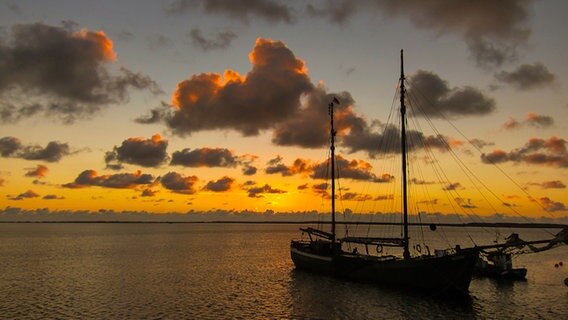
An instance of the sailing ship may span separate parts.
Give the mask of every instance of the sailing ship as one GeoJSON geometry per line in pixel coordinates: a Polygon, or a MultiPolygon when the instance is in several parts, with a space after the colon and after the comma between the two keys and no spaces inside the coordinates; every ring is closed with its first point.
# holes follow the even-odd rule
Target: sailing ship
{"type": "Polygon", "coordinates": [[[458,245],[454,248],[435,250],[433,255],[428,249],[425,254],[411,255],[409,248],[410,246],[408,214],[407,173],[406,163],[407,159],[405,87],[405,80],[403,54],[401,49],[400,97],[402,173],[402,205],[403,227],[402,237],[338,237],[336,229],[335,190],[335,150],[334,105],[341,103],[336,97],[329,105],[330,129],[331,202],[331,232],[311,227],[299,229],[309,236],[309,240],[291,240],[291,257],[297,269],[309,271],[344,279],[373,284],[413,288],[427,290],[433,293],[454,293],[467,294],[475,265],[480,251],[476,248],[461,249],[458,245]],[[402,256],[383,254],[375,255],[353,251],[344,250],[344,245],[359,244],[366,247],[375,246],[378,253],[385,247],[402,247],[402,256]]]}

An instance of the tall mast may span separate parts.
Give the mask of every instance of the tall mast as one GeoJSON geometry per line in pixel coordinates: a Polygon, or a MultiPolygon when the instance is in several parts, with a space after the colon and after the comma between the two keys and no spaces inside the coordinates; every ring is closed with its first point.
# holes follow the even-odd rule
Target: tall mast
{"type": "Polygon", "coordinates": [[[332,223],[331,227],[332,241],[332,247],[335,248],[336,236],[335,210],[335,148],[334,143],[336,132],[334,128],[334,111],[333,107],[335,103],[339,104],[339,100],[334,97],[331,103],[329,103],[330,127],[330,135],[331,141],[330,145],[331,157],[331,205],[332,223]]]}
{"type": "Polygon", "coordinates": [[[406,91],[404,83],[405,81],[404,69],[403,54],[403,50],[401,50],[401,65],[400,88],[400,100],[401,106],[400,110],[401,114],[401,148],[402,154],[401,158],[402,162],[402,178],[403,200],[403,225],[404,249],[403,256],[406,260],[410,258],[409,246],[408,225],[408,215],[407,192],[407,175],[406,162],[407,158],[406,151],[406,116],[405,95],[406,91]]]}

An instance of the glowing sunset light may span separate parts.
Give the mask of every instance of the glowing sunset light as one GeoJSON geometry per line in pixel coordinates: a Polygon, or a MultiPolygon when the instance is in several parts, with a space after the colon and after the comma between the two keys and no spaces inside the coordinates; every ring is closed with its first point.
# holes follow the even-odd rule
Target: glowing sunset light
{"type": "Polygon", "coordinates": [[[4,28],[0,36],[0,144],[0,220],[60,212],[175,214],[253,211],[267,213],[330,212],[329,155],[330,131],[329,102],[333,101],[336,151],[338,211],[368,214],[399,213],[401,197],[399,98],[394,85],[400,76],[399,50],[404,47],[408,105],[417,106],[407,110],[409,190],[412,201],[411,215],[507,218],[520,217],[567,222],[568,132],[561,120],[568,118],[568,97],[562,87],[568,80],[568,70],[562,56],[549,53],[568,51],[568,45],[558,30],[565,30],[565,3],[542,1],[499,2],[495,4],[471,3],[465,11],[459,6],[429,5],[418,2],[404,5],[380,1],[372,5],[354,0],[350,11],[339,17],[330,1],[316,1],[308,11],[306,2],[278,2],[287,19],[264,12],[245,1],[236,8],[182,10],[184,1],[172,0],[166,5],[145,0],[139,7],[120,2],[110,11],[98,4],[88,3],[90,10],[76,10],[87,2],[55,10],[43,2],[19,1],[0,10],[4,28]],[[175,13],[164,8],[180,7],[175,13]]]}

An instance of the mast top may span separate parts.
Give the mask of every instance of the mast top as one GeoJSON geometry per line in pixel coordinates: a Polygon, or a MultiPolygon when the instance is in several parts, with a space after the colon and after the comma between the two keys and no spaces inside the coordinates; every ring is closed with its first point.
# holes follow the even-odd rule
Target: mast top
{"type": "Polygon", "coordinates": [[[400,50],[401,66],[401,74],[400,79],[403,83],[405,79],[404,70],[404,63],[403,54],[404,50],[402,49],[400,50]]]}

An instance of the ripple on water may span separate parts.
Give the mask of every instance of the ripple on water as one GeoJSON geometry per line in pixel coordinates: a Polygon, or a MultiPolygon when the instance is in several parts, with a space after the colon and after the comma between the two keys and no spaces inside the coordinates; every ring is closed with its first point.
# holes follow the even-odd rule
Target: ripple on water
{"type": "Polygon", "coordinates": [[[567,247],[534,256],[526,256],[522,262],[529,270],[529,282],[503,283],[485,279],[472,280],[471,300],[464,303],[452,303],[432,297],[337,280],[295,271],[289,257],[289,240],[296,235],[297,226],[251,225],[127,224],[0,224],[0,307],[2,319],[37,319],[41,318],[80,319],[312,319],[435,318],[566,318],[568,311],[566,302],[568,290],[561,281],[568,276],[568,269],[554,268],[554,262],[568,255],[567,247]]]}

